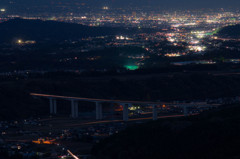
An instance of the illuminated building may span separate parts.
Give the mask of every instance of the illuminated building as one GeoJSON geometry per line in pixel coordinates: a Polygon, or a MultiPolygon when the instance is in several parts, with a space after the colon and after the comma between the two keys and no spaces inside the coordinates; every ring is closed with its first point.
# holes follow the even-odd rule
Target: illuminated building
{"type": "Polygon", "coordinates": [[[41,138],[37,140],[33,140],[32,142],[38,144],[54,144],[55,140],[56,139],[48,140],[50,139],[46,139],[46,140],[41,138]]]}

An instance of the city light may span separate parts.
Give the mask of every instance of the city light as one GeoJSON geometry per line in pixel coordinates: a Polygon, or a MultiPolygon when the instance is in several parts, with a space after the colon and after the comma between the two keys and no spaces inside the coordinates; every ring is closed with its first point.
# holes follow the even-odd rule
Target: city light
{"type": "Polygon", "coordinates": [[[122,36],[116,36],[116,39],[119,40],[129,40],[129,38],[121,35],[122,36]]]}
{"type": "Polygon", "coordinates": [[[196,46],[189,46],[189,49],[192,51],[197,52],[201,52],[206,50],[206,47],[204,46],[198,45],[196,46]]]}
{"type": "Polygon", "coordinates": [[[135,65],[125,65],[124,67],[128,70],[135,70],[139,69],[139,66],[135,65]]]}
{"type": "Polygon", "coordinates": [[[103,9],[104,10],[109,10],[109,7],[108,6],[104,6],[103,9]]]}
{"type": "Polygon", "coordinates": [[[17,44],[23,44],[23,41],[20,39],[18,39],[17,42],[17,44]]]}

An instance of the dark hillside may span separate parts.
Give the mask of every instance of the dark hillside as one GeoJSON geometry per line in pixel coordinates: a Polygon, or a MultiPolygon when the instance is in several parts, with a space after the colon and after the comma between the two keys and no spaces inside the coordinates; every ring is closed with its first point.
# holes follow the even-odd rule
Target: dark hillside
{"type": "Polygon", "coordinates": [[[35,40],[38,42],[48,41],[49,42],[61,42],[65,40],[77,40],[86,37],[104,36],[109,35],[124,34],[142,32],[148,31],[147,29],[145,30],[137,29],[133,28],[131,29],[119,28],[97,27],[91,27],[79,24],[67,23],[63,22],[51,21],[33,20],[19,19],[13,19],[5,22],[1,23],[0,24],[0,34],[1,36],[0,43],[6,42],[9,43],[16,41],[17,39],[30,40],[35,40]]]}
{"type": "Polygon", "coordinates": [[[218,33],[219,36],[223,37],[238,38],[240,37],[240,25],[230,25],[232,26],[228,26],[221,29],[218,33]]]}
{"type": "Polygon", "coordinates": [[[240,143],[240,115],[239,117],[240,109],[239,105],[223,108],[218,111],[207,112],[199,116],[184,118],[160,120],[155,122],[151,122],[133,127],[130,128],[101,142],[93,148],[93,153],[97,159],[111,159],[109,158],[123,159],[176,159],[236,159],[240,158],[240,153],[239,149],[240,143]]]}

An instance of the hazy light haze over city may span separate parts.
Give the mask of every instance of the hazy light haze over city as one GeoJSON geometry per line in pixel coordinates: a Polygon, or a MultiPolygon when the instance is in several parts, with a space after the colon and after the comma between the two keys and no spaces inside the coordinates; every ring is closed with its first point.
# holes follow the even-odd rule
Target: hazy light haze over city
{"type": "Polygon", "coordinates": [[[226,7],[235,8],[239,6],[240,5],[240,1],[236,0],[70,0],[72,1],[66,0],[1,0],[0,5],[8,7],[24,6],[25,5],[29,7],[31,7],[31,5],[39,5],[40,8],[42,4],[43,5],[51,5],[53,6],[60,3],[66,3],[66,2],[70,4],[79,3],[85,3],[91,6],[95,7],[99,7],[104,5],[108,5],[113,7],[117,7],[121,6],[122,7],[134,6],[143,7],[147,7],[145,6],[156,8],[154,7],[165,8],[181,8],[185,9],[200,8],[213,8],[226,7]]]}

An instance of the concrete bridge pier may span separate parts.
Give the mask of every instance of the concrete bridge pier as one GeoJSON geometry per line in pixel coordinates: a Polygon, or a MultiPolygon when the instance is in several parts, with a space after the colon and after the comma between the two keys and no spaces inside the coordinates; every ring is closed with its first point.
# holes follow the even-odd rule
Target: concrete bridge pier
{"type": "Polygon", "coordinates": [[[123,105],[122,103],[123,109],[123,121],[128,121],[129,119],[128,112],[129,114],[128,108],[130,104],[128,103],[124,103],[123,105]]]}
{"type": "Polygon", "coordinates": [[[57,114],[57,103],[56,99],[53,99],[53,114],[57,114]]]}
{"type": "Polygon", "coordinates": [[[102,103],[100,102],[96,102],[96,120],[102,120],[103,118],[102,105],[102,103]]]}
{"type": "Polygon", "coordinates": [[[188,107],[187,106],[183,106],[183,110],[184,116],[188,116],[189,115],[188,111],[188,107]]]}
{"type": "Polygon", "coordinates": [[[78,118],[78,112],[79,114],[78,109],[78,101],[74,100],[71,100],[71,117],[74,118],[78,118]]]}
{"type": "Polygon", "coordinates": [[[53,114],[53,99],[51,98],[49,98],[50,106],[50,114],[53,114]]]}
{"type": "Polygon", "coordinates": [[[56,99],[52,98],[49,98],[50,102],[50,114],[56,114],[57,112],[57,106],[56,99]]]}
{"type": "Polygon", "coordinates": [[[157,120],[158,119],[157,112],[157,105],[153,105],[152,108],[153,106],[153,120],[157,120]]]}

